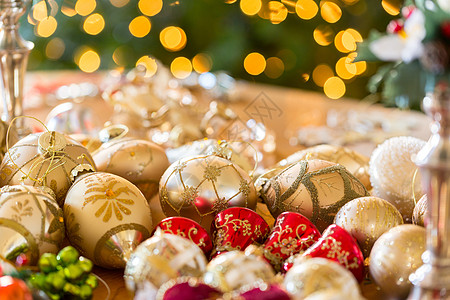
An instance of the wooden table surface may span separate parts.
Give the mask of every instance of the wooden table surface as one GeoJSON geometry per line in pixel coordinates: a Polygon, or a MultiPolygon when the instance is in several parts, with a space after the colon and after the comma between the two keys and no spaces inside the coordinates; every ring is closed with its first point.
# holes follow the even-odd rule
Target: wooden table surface
{"type": "MultiPolygon", "coordinates": [[[[279,108],[279,113],[269,118],[265,118],[264,125],[275,133],[277,138],[276,156],[281,159],[303,147],[299,145],[293,146],[291,140],[299,128],[303,128],[307,126],[321,126],[327,123],[328,113],[331,110],[343,113],[350,111],[365,114],[381,113],[387,118],[395,119],[404,122],[413,121],[412,129],[407,134],[426,140],[429,136],[429,119],[421,113],[387,109],[377,105],[370,105],[349,99],[330,100],[321,94],[299,90],[265,85],[239,82],[235,96],[242,101],[233,102],[231,106],[241,119],[245,120],[249,118],[248,106],[262,95],[268,99],[279,108]]],[[[30,87],[37,83],[42,87],[58,84],[64,84],[87,81],[97,83],[101,83],[101,76],[84,74],[77,72],[40,72],[31,74],[26,80],[30,87]]],[[[125,289],[122,270],[107,270],[100,268],[95,268],[94,272],[104,280],[110,291],[110,299],[131,299],[134,297],[125,289]]],[[[388,299],[371,281],[366,281],[361,284],[361,289],[365,297],[370,300],[388,299]]],[[[36,107],[27,107],[25,114],[34,116],[44,120],[53,105],[43,104],[36,107]]],[[[368,156],[375,147],[376,143],[369,141],[360,142],[346,145],[368,156]]],[[[100,283],[94,294],[94,300],[107,299],[108,290],[104,284],[100,283]]],[[[98,116],[100,122],[106,122],[111,115],[113,108],[105,106],[102,115],[98,116]]],[[[106,105],[102,100],[97,99],[94,105],[106,105]]]]}

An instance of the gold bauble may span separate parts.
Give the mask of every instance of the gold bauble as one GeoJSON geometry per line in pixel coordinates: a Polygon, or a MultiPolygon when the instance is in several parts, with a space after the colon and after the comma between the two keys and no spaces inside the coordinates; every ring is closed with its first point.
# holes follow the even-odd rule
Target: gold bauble
{"type": "Polygon", "coordinates": [[[77,248],[81,254],[92,260],[97,265],[109,268],[122,268],[130,254],[142,241],[149,237],[152,229],[152,222],[151,211],[147,201],[137,187],[122,177],[107,173],[95,172],[80,176],[68,191],[64,206],[64,214],[67,236],[71,244],[77,248]]]}
{"type": "Polygon", "coordinates": [[[413,224],[415,224],[421,226],[425,226],[425,219],[427,215],[428,209],[428,201],[427,196],[425,193],[419,200],[415,206],[413,212],[412,220],[413,224]]]}
{"type": "Polygon", "coordinates": [[[287,292],[295,299],[303,299],[315,293],[330,290],[335,290],[342,294],[346,295],[346,299],[361,299],[361,296],[358,283],[352,273],[344,267],[335,262],[325,258],[311,258],[303,260],[301,263],[295,265],[286,273],[283,284],[287,292]]]}
{"type": "Polygon", "coordinates": [[[311,147],[299,151],[280,161],[276,166],[286,167],[287,166],[298,161],[308,159],[319,159],[336,163],[344,166],[351,173],[363,183],[367,190],[371,189],[369,173],[369,158],[351,149],[341,146],[325,144],[311,147]]]}
{"type": "Polygon", "coordinates": [[[29,259],[29,263],[33,265],[36,264],[40,256],[45,252],[57,253],[59,250],[65,235],[62,211],[55,200],[52,195],[36,187],[21,185],[14,186],[4,186],[0,191],[0,254],[4,257],[9,258],[13,258],[21,253],[25,253],[29,259]]]}
{"type": "Polygon", "coordinates": [[[343,206],[336,215],[334,222],[349,232],[357,241],[365,257],[368,257],[375,241],[385,232],[390,229],[403,223],[402,217],[399,211],[390,203],[380,198],[369,196],[354,199],[343,206]]]}
{"type": "Polygon", "coordinates": [[[260,192],[271,213],[275,218],[281,213],[285,211],[292,211],[300,213],[312,221],[318,229],[322,231],[333,222],[333,219],[340,208],[349,201],[356,198],[369,195],[363,184],[342,166],[334,163],[316,159],[302,161],[292,164],[270,179],[265,179],[260,192]]]}
{"type": "Polygon", "coordinates": [[[212,222],[215,215],[219,212],[227,208],[237,206],[249,208],[254,210],[256,207],[256,192],[251,179],[247,173],[238,166],[226,159],[213,155],[207,155],[182,159],[172,164],[166,171],[162,177],[160,183],[160,195],[161,205],[166,216],[182,216],[190,218],[196,221],[203,227],[209,231],[212,222]]]}
{"type": "Polygon", "coordinates": [[[373,195],[386,200],[393,204],[401,213],[405,223],[411,223],[412,214],[414,209],[415,199],[419,199],[423,194],[421,183],[421,177],[417,167],[411,157],[415,155],[425,146],[426,142],[417,138],[404,136],[401,136],[388,139],[377,147],[372,153],[369,164],[369,171],[371,183],[373,187],[373,195]]]}
{"type": "Polygon", "coordinates": [[[145,283],[149,283],[157,290],[161,285],[170,280],[182,276],[189,276],[198,277],[202,276],[206,268],[207,260],[202,250],[194,243],[190,240],[173,234],[166,234],[159,230],[157,230],[154,236],[148,239],[138,246],[131,255],[126,265],[124,277],[127,288],[132,291],[142,288],[145,283]]]}
{"type": "Polygon", "coordinates": [[[420,226],[409,224],[404,225],[400,225],[391,229],[382,235],[375,243],[370,254],[370,265],[369,267],[371,276],[386,294],[393,297],[402,298],[406,298],[412,286],[408,276],[417,270],[423,263],[421,257],[426,248],[426,229],[420,226]]]}
{"type": "Polygon", "coordinates": [[[106,172],[118,175],[128,180],[137,186],[149,201],[153,195],[158,194],[158,184],[161,177],[164,172],[169,166],[169,162],[163,148],[151,142],[143,140],[127,138],[121,138],[116,140],[114,139],[102,145],[100,149],[93,154],[93,158],[99,172],[106,172]]]}
{"type": "Polygon", "coordinates": [[[91,164],[95,167],[91,156],[86,148],[74,140],[67,136],[57,132],[43,132],[45,133],[31,134],[22,139],[9,149],[9,153],[4,158],[0,167],[0,186],[7,185],[25,184],[35,186],[45,186],[51,188],[55,194],[57,202],[62,207],[66,194],[72,183],[70,175],[73,168],[80,164],[91,164]]]}
{"type": "Polygon", "coordinates": [[[250,284],[260,281],[268,283],[272,282],[276,274],[270,264],[261,257],[252,255],[246,255],[241,251],[232,251],[221,254],[212,260],[211,260],[207,267],[207,270],[203,277],[205,283],[217,288],[223,292],[228,292],[233,291],[250,284]]]}

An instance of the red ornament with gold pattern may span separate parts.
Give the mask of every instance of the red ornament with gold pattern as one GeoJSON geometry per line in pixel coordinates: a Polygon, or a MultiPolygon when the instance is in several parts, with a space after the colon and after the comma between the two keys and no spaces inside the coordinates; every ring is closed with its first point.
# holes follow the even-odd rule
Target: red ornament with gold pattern
{"type": "Polygon", "coordinates": [[[353,237],[345,230],[336,224],[331,224],[324,232],[322,238],[302,254],[302,258],[315,257],[320,257],[329,259],[337,262],[352,272],[356,279],[360,282],[364,279],[364,269],[363,264],[364,260],[362,252],[353,237]]]}
{"type": "Polygon", "coordinates": [[[291,212],[285,212],[279,215],[269,237],[263,246],[264,248],[263,253],[265,257],[272,265],[275,269],[279,271],[283,262],[292,255],[304,252],[306,250],[320,239],[321,235],[318,229],[305,217],[299,213],[291,212]]]}
{"type": "Polygon", "coordinates": [[[254,243],[260,244],[264,242],[270,230],[269,226],[262,217],[255,212],[249,209],[240,207],[233,207],[225,210],[216,215],[211,229],[214,246],[212,257],[214,257],[225,252],[236,250],[243,250],[248,246],[254,243]]]}
{"type": "Polygon", "coordinates": [[[207,257],[211,251],[213,247],[211,239],[207,231],[196,222],[190,219],[182,217],[169,217],[164,219],[156,226],[155,230],[159,227],[165,233],[173,234],[181,236],[186,238],[190,240],[200,247],[207,257]]]}

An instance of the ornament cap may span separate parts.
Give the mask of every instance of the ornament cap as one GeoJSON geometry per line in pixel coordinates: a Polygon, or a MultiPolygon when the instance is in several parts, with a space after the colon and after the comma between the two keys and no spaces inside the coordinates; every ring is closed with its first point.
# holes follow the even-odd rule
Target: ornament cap
{"type": "Polygon", "coordinates": [[[95,171],[92,165],[88,164],[80,164],[76,166],[71,170],[70,178],[73,183],[79,176],[89,173],[94,172],[96,172],[95,171]]]}
{"type": "Polygon", "coordinates": [[[114,124],[116,125],[111,125],[107,127],[106,127],[99,132],[99,138],[102,143],[105,143],[114,139],[119,138],[124,136],[128,133],[129,129],[126,125],[118,124],[114,124]]]}
{"type": "Polygon", "coordinates": [[[67,144],[67,141],[63,134],[53,131],[43,133],[39,138],[38,141],[38,145],[39,151],[42,155],[49,156],[64,151],[65,148],[67,144]]]}

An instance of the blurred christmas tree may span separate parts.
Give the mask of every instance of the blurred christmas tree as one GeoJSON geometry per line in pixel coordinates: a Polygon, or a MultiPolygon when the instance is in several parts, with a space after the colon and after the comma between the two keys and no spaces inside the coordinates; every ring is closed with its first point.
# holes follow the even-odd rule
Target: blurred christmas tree
{"type": "Polygon", "coordinates": [[[369,0],[297,0],[268,1],[264,0],[229,0],[224,2],[216,0],[101,0],[48,0],[48,7],[43,0],[34,5],[22,22],[21,31],[25,38],[36,43],[30,58],[30,69],[48,69],[79,68],[88,73],[98,69],[127,68],[134,67],[138,61],[148,61],[147,55],[152,56],[171,66],[176,75],[183,77],[191,70],[198,72],[224,70],[235,77],[249,80],[323,91],[331,98],[339,98],[344,95],[361,98],[367,94],[365,86],[368,78],[374,71],[363,62],[353,63],[357,43],[373,28],[382,30],[392,16],[398,14],[401,3],[394,0],[373,1],[369,0]]]}

